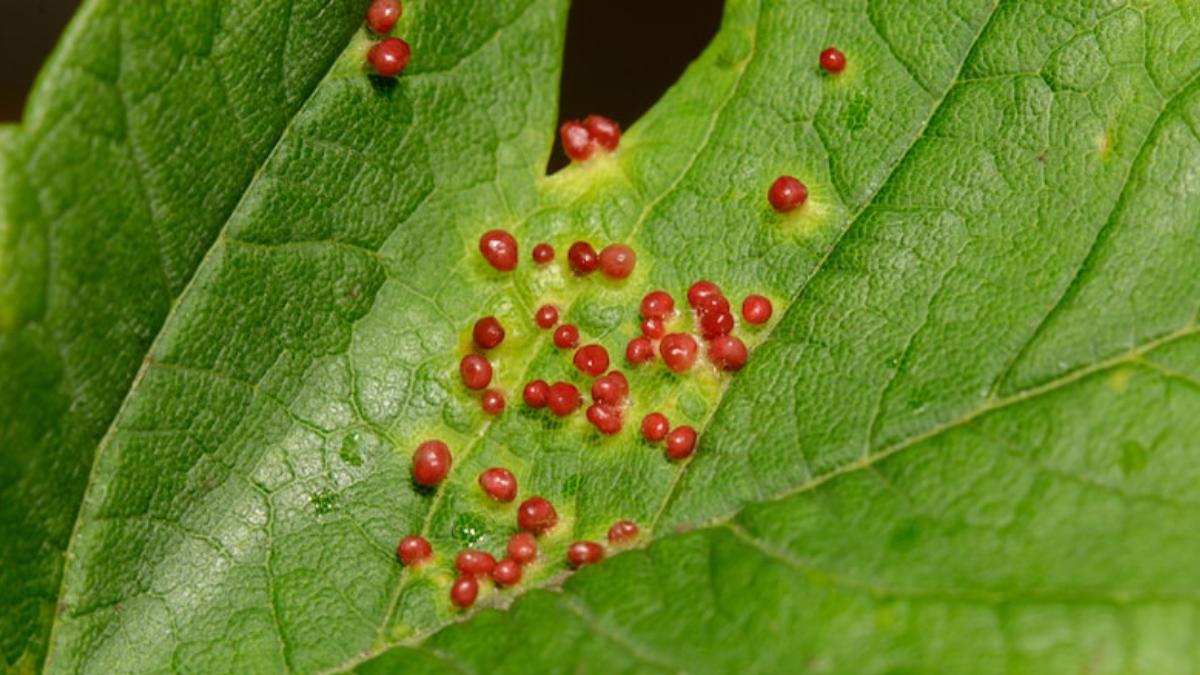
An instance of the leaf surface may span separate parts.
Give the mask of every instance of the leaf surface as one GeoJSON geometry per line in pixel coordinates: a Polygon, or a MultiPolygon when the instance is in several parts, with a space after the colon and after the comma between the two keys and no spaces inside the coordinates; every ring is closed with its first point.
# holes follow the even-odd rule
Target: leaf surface
{"type": "MultiPolygon", "coordinates": [[[[872,2],[830,10],[815,2],[730,1],[720,34],[684,77],[623,139],[620,151],[545,178],[566,3],[514,0],[488,3],[411,3],[398,31],[414,44],[414,64],[393,87],[369,80],[360,65],[369,38],[360,32],[300,102],[223,217],[208,213],[210,249],[161,294],[178,304],[149,317],[140,348],[154,342],[127,392],[103,379],[111,400],[125,400],[102,436],[80,432],[72,467],[97,450],[71,542],[47,665],[63,670],[694,671],[1192,671],[1195,661],[1196,469],[1190,459],[1200,423],[1200,338],[1196,337],[1200,63],[1195,11],[1175,3],[872,2]],[[681,294],[698,277],[715,279],[733,299],[761,291],[776,301],[777,319],[762,330],[738,328],[753,349],[749,367],[732,378],[701,369],[676,377],[658,367],[629,370],[633,402],[623,436],[599,440],[581,418],[558,423],[519,406],[519,387],[530,378],[579,379],[530,318],[546,300],[617,355],[637,329],[636,302],[651,287],[681,294]],[[459,624],[446,596],[454,551],[468,544],[499,552],[514,527],[512,507],[490,504],[473,481],[483,467],[510,466],[527,494],[547,495],[563,518],[520,588],[483,593],[484,610],[459,624]],[[641,256],[636,275],[619,285],[523,262],[514,275],[493,273],[474,250],[480,232],[509,228],[524,245],[550,240],[562,254],[572,240],[631,241],[641,256]],[[493,357],[510,409],[489,421],[456,379],[474,317],[495,313],[510,331],[493,357]],[[573,538],[599,539],[617,517],[641,523],[647,545],[563,580],[563,550],[573,538]],[[702,430],[697,456],[675,465],[633,435],[636,420],[652,408],[702,430]],[[456,470],[434,494],[415,491],[407,475],[410,449],[432,435],[452,444],[456,470]],[[800,213],[781,218],[764,205],[763,188],[782,172],[804,177],[812,197],[800,213]],[[394,542],[411,531],[431,538],[440,560],[415,572],[394,564],[394,542]],[[814,55],[830,43],[845,50],[851,66],[838,78],[821,75],[814,55]]],[[[26,208],[33,192],[11,162],[5,172],[8,209],[26,208]]],[[[53,371],[33,362],[26,390],[54,391],[53,371]]],[[[16,303],[15,325],[29,331],[33,310],[16,303]]],[[[118,269],[104,287],[146,279],[118,269]]],[[[18,267],[15,283],[34,290],[35,273],[18,267]]],[[[204,228],[162,221],[172,233],[204,228]]],[[[105,333],[89,349],[112,348],[105,333]]]]}

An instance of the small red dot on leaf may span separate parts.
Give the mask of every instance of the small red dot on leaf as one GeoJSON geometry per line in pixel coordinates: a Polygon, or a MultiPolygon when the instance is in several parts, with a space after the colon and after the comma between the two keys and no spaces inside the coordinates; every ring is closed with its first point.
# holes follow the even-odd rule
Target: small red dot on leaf
{"type": "Polygon", "coordinates": [[[377,74],[383,77],[394,77],[400,74],[407,67],[410,57],[410,47],[404,40],[394,37],[388,37],[376,43],[369,51],[367,57],[368,61],[377,74]]]}
{"type": "Polygon", "coordinates": [[[452,464],[452,457],[448,447],[445,443],[439,440],[428,440],[419,445],[412,457],[413,477],[418,484],[427,487],[432,487],[437,485],[447,476],[452,464]]]}

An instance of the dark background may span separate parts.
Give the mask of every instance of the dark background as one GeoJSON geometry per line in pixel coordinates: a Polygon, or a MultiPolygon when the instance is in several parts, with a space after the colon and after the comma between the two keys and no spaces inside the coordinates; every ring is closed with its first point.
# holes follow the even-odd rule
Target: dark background
{"type": "MultiPolygon", "coordinates": [[[[607,115],[627,127],[658,99],[708,43],[720,23],[721,0],[576,0],[571,7],[564,63],[560,119],[577,119],[594,112],[607,115]]],[[[32,81],[78,5],[80,0],[0,0],[0,122],[19,121],[32,81]]],[[[550,165],[551,171],[566,163],[560,149],[556,149],[550,165]]]]}

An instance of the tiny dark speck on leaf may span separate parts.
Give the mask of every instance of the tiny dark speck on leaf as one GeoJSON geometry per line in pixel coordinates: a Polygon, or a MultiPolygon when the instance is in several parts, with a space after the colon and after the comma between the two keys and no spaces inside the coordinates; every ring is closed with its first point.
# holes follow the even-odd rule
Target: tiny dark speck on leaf
{"type": "Polygon", "coordinates": [[[455,538],[465,547],[472,547],[480,541],[484,535],[485,523],[479,516],[469,513],[462,513],[457,516],[454,524],[453,531],[455,538]]]}
{"type": "Polygon", "coordinates": [[[318,515],[324,515],[329,513],[336,509],[338,504],[338,497],[337,493],[329,492],[321,492],[313,495],[311,498],[315,510],[318,515]]]}

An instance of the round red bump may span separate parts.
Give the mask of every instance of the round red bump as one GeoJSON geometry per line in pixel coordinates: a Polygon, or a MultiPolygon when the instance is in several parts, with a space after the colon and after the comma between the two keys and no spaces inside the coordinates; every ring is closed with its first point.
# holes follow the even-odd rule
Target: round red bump
{"type": "Polygon", "coordinates": [[[596,378],[608,370],[610,360],[607,350],[599,344],[589,344],[581,347],[576,351],[573,360],[574,364],[582,373],[596,378]]]}
{"type": "Polygon", "coordinates": [[[458,554],[455,563],[457,569],[464,575],[472,575],[481,576],[489,574],[494,568],[496,563],[494,558],[490,553],[469,549],[465,549],[458,554]]]}
{"type": "Polygon", "coordinates": [[[498,467],[494,467],[481,472],[478,478],[478,483],[487,495],[495,501],[505,503],[513,501],[516,497],[518,488],[516,478],[509,470],[498,467]]]}
{"type": "Polygon", "coordinates": [[[613,524],[608,532],[607,537],[610,544],[618,545],[627,543],[635,539],[639,533],[639,528],[632,520],[619,520],[613,524]]]}
{"type": "Polygon", "coordinates": [[[782,213],[791,211],[803,205],[808,198],[808,190],[804,183],[791,176],[780,176],[770,186],[768,197],[770,203],[775,211],[782,213]]]}
{"type": "Polygon", "coordinates": [[[448,447],[444,442],[437,440],[429,440],[420,444],[413,455],[412,464],[413,478],[418,484],[427,487],[437,486],[447,475],[452,465],[452,458],[448,447]]]}
{"type": "Polygon", "coordinates": [[[574,385],[565,382],[557,382],[551,385],[547,396],[546,403],[550,410],[557,416],[562,417],[570,414],[576,410],[582,402],[578,389],[574,385]]]}
{"type": "Polygon", "coordinates": [[[613,371],[608,374],[596,379],[592,385],[591,392],[594,402],[607,405],[618,405],[623,402],[629,391],[628,381],[620,371],[613,371]]]}
{"type": "Polygon", "coordinates": [[[568,260],[571,267],[576,274],[581,275],[591,274],[599,265],[599,257],[595,250],[588,242],[578,241],[571,245],[568,251],[568,260]]]}
{"type": "Polygon", "coordinates": [[[675,332],[664,337],[660,343],[659,350],[663,360],[669,369],[675,372],[684,372],[692,367],[697,357],[698,349],[697,342],[689,335],[675,332]]]}
{"type": "Polygon", "coordinates": [[[587,128],[577,120],[569,120],[560,127],[560,137],[564,151],[571,160],[578,161],[587,161],[594,153],[596,144],[587,128]]]}
{"type": "Polygon", "coordinates": [[[590,541],[577,541],[569,545],[567,552],[567,557],[571,565],[577,568],[584,565],[597,563],[604,559],[604,549],[600,544],[590,541]]]}
{"type": "Polygon", "coordinates": [[[716,366],[726,371],[736,371],[744,366],[748,358],[748,352],[744,343],[738,337],[723,335],[712,340],[708,346],[708,358],[716,366]]]}
{"type": "Polygon", "coordinates": [[[630,276],[636,265],[636,254],[632,248],[623,244],[610,244],[600,251],[599,258],[599,266],[604,275],[613,279],[624,279],[630,276]]]}
{"type": "Polygon", "coordinates": [[[641,327],[641,331],[647,338],[654,339],[661,339],[665,333],[666,329],[665,325],[662,319],[658,318],[648,318],[643,320],[641,327]]]}
{"type": "Polygon", "coordinates": [[[742,306],[742,314],[744,319],[749,323],[757,325],[765,323],[770,320],[773,313],[773,309],[772,304],[769,299],[761,295],[753,294],[746,297],[742,306]]]}
{"type": "Polygon", "coordinates": [[[669,457],[673,459],[679,460],[687,458],[694,452],[697,436],[696,432],[691,426],[683,425],[670,431],[666,440],[666,452],[669,457]]]}
{"type": "Polygon", "coordinates": [[[418,535],[410,535],[402,538],[397,547],[397,558],[404,566],[415,566],[429,559],[432,555],[432,546],[426,539],[418,535]]]}
{"type": "Polygon", "coordinates": [[[473,328],[473,339],[476,345],[482,349],[487,350],[491,349],[501,344],[505,336],[505,332],[499,321],[493,316],[488,316],[480,319],[476,322],[473,328]]]}
{"type": "Polygon", "coordinates": [[[646,337],[638,337],[631,340],[626,347],[626,358],[630,363],[635,365],[648,362],[654,359],[654,348],[652,342],[646,337]]]}
{"type": "Polygon", "coordinates": [[[410,47],[404,40],[394,37],[390,37],[376,43],[369,51],[367,57],[370,64],[377,74],[384,77],[394,77],[398,75],[407,67],[410,57],[410,47]]]}
{"type": "Polygon", "coordinates": [[[662,414],[657,412],[653,412],[646,415],[643,419],[641,425],[641,431],[644,438],[651,443],[656,443],[661,441],[668,435],[669,429],[669,420],[662,414]]]}
{"type": "Polygon", "coordinates": [[[819,58],[821,68],[832,74],[839,74],[845,69],[846,63],[846,57],[841,51],[833,47],[829,47],[822,51],[819,58]]]}
{"type": "Polygon", "coordinates": [[[511,586],[520,582],[523,574],[521,566],[518,562],[510,558],[505,558],[497,562],[491,574],[493,580],[498,584],[502,586],[511,586]]]}
{"type": "Polygon", "coordinates": [[[690,286],[687,295],[688,302],[693,308],[697,308],[705,299],[716,296],[723,296],[720,288],[713,282],[706,280],[699,280],[690,286]]]}
{"type": "Polygon", "coordinates": [[[593,114],[587,116],[583,121],[583,125],[598,145],[611,152],[617,149],[621,135],[621,129],[617,122],[609,118],[599,115],[593,114]]]}
{"type": "Polygon", "coordinates": [[[535,496],[525,500],[518,506],[518,524],[520,528],[534,534],[542,534],[553,528],[558,523],[558,515],[550,502],[543,497],[535,496]]]}
{"type": "Polygon", "coordinates": [[[587,410],[586,415],[588,420],[597,430],[606,435],[612,435],[617,433],[621,430],[622,424],[622,413],[619,408],[612,406],[597,403],[590,406],[587,410]]]}
{"type": "Polygon", "coordinates": [[[535,317],[536,323],[543,329],[548,329],[552,327],[557,323],[559,316],[557,308],[555,306],[547,304],[540,307],[536,310],[535,317]]]}
{"type": "Polygon", "coordinates": [[[511,537],[506,548],[509,558],[513,560],[519,564],[524,565],[534,561],[537,556],[537,545],[536,538],[528,532],[518,532],[511,537]]]}
{"type": "Polygon", "coordinates": [[[640,306],[641,316],[647,319],[663,319],[670,315],[674,310],[674,300],[666,291],[657,290],[649,293],[642,299],[640,306]]]}
{"type": "Polygon", "coordinates": [[[553,341],[556,347],[563,349],[573,348],[578,344],[579,334],[578,328],[571,324],[563,324],[556,329],[553,335],[553,341]]]}
{"type": "Polygon", "coordinates": [[[367,11],[367,23],[370,30],[377,34],[384,34],[390,32],[402,14],[402,6],[398,0],[373,0],[367,11]]]}
{"type": "Polygon", "coordinates": [[[696,311],[702,315],[706,314],[729,313],[731,309],[730,303],[723,295],[717,294],[703,296],[698,300],[695,306],[696,311]]]}
{"type": "Polygon", "coordinates": [[[720,336],[725,336],[732,332],[734,325],[734,317],[729,311],[723,312],[701,313],[699,323],[702,337],[707,340],[711,340],[720,336]]]}
{"type": "Polygon", "coordinates": [[[465,609],[475,603],[478,593],[478,582],[474,576],[463,576],[456,579],[452,585],[450,591],[450,598],[452,603],[457,607],[465,609]]]}
{"type": "Polygon", "coordinates": [[[481,406],[484,412],[489,415],[497,415],[504,410],[506,403],[503,393],[495,389],[486,389],[481,396],[481,406]]]}
{"type": "Polygon", "coordinates": [[[493,373],[491,365],[485,357],[475,354],[468,354],[463,357],[460,364],[460,372],[464,385],[471,389],[484,389],[491,381],[493,373]]]}
{"type": "Polygon", "coordinates": [[[511,234],[502,230],[490,230],[481,237],[479,247],[482,254],[491,266],[500,271],[512,271],[518,264],[518,249],[517,242],[511,234]]]}
{"type": "Polygon", "coordinates": [[[546,243],[539,243],[532,249],[532,257],[535,263],[539,265],[545,265],[552,261],[554,257],[554,250],[552,246],[546,243]]]}
{"type": "Polygon", "coordinates": [[[523,393],[523,400],[530,408],[540,408],[545,406],[549,395],[550,388],[548,383],[540,379],[529,382],[524,388],[523,393]]]}

